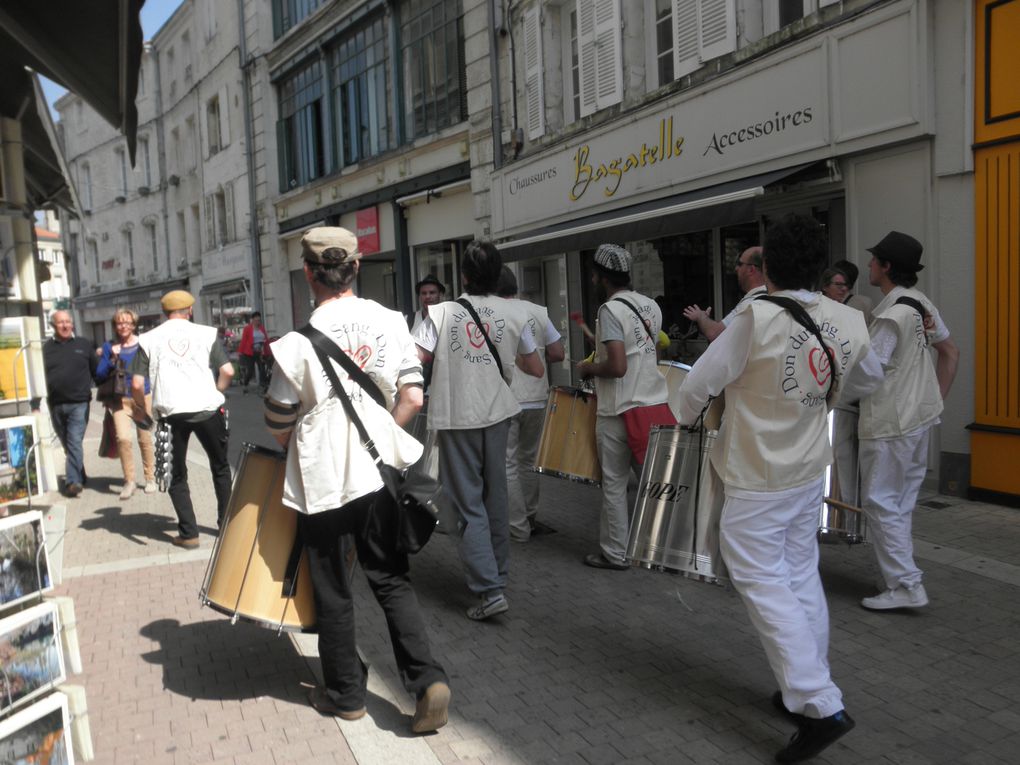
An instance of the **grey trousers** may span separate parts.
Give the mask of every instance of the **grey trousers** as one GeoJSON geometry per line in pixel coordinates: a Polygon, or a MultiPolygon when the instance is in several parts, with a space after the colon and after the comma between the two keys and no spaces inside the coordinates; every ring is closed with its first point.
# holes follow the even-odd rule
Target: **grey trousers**
{"type": "Polygon", "coordinates": [[[459,552],[465,571],[466,583],[471,592],[481,596],[494,596],[502,593],[507,584],[510,540],[508,514],[506,466],[506,454],[509,419],[486,428],[461,430],[441,430],[437,432],[440,462],[440,477],[446,492],[455,505],[465,524],[464,532],[459,544],[459,552]]]}
{"type": "Polygon", "coordinates": [[[506,469],[509,499],[510,534],[513,539],[527,541],[531,534],[531,524],[536,518],[539,505],[539,476],[533,469],[539,449],[545,418],[545,408],[539,409],[525,409],[510,419],[506,459],[506,469]]]}

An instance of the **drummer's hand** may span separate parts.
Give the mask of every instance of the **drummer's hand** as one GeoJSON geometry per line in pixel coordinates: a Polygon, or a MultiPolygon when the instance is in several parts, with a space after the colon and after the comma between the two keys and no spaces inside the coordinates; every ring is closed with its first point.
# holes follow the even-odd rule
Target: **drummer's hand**
{"type": "Polygon", "coordinates": [[[696,323],[710,318],[712,308],[710,306],[705,309],[701,309],[696,303],[684,309],[683,314],[685,318],[696,323]]]}
{"type": "Polygon", "coordinates": [[[588,360],[580,361],[576,366],[576,369],[579,376],[584,380],[593,376],[592,368],[594,363],[588,360]]]}

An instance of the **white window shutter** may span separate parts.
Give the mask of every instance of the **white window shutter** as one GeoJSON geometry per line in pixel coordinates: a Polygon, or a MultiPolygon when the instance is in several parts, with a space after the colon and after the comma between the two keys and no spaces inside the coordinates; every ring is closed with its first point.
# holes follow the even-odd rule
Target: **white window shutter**
{"type": "Polygon", "coordinates": [[[673,0],[674,46],[674,77],[679,78],[697,69],[701,65],[698,53],[699,48],[698,9],[700,0],[673,0]]]}
{"type": "Polygon", "coordinates": [[[601,109],[619,103],[623,97],[622,44],[622,20],[620,10],[620,0],[595,0],[595,16],[597,103],[597,108],[601,109]]]}
{"type": "Polygon", "coordinates": [[[700,0],[699,28],[700,40],[700,57],[703,62],[736,50],[736,15],[735,0],[700,0]]]}
{"type": "Polygon", "coordinates": [[[541,16],[540,7],[532,7],[525,12],[524,21],[525,96],[526,102],[526,118],[528,129],[528,139],[540,138],[545,133],[543,58],[541,16]]]}
{"type": "Polygon", "coordinates": [[[205,196],[204,202],[206,222],[206,250],[211,250],[215,248],[216,242],[214,201],[212,193],[205,196]]]}
{"type": "Polygon", "coordinates": [[[229,111],[228,92],[226,86],[220,90],[218,95],[219,107],[219,124],[220,148],[221,150],[230,144],[229,111]]]}
{"type": "Polygon", "coordinates": [[[225,225],[226,241],[231,242],[235,241],[236,237],[233,190],[233,183],[228,183],[224,185],[225,219],[225,225]]]}
{"type": "Polygon", "coordinates": [[[585,117],[597,111],[597,84],[596,67],[595,0],[576,0],[578,33],[579,83],[580,117],[585,117]]]}

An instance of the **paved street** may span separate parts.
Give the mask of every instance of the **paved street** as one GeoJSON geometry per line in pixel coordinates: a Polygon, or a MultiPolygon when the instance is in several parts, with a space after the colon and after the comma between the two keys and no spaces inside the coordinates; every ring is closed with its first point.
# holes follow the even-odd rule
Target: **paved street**
{"type": "MultiPolygon", "coordinates": [[[[352,723],[319,716],[304,701],[318,670],[314,637],[293,638],[227,619],[197,601],[216,521],[205,454],[192,443],[192,487],[203,533],[201,550],[180,553],[168,543],[176,528],[169,500],[164,494],[117,501],[119,462],[96,458],[100,412],[95,409],[85,445],[90,483],[81,499],[66,501],[66,533],[60,543],[64,580],[57,593],[74,597],[85,671],[70,681],[86,687],[97,763],[469,763],[766,763],[793,730],[769,705],[774,685],[761,648],[738,597],[730,589],[645,570],[597,571],[580,565],[583,554],[596,549],[598,491],[543,476],[543,520],[560,531],[513,547],[509,613],[488,623],[472,623],[462,613],[471,604],[451,539],[437,536],[411,564],[437,656],[451,675],[454,694],[449,725],[433,736],[412,738],[407,731],[413,704],[399,685],[381,613],[361,581],[358,608],[360,646],[372,666],[367,718],[352,723]]],[[[858,727],[816,761],[833,763],[1015,763],[1020,742],[1020,659],[1016,654],[1020,619],[1020,512],[927,493],[916,515],[915,536],[932,606],[919,613],[871,613],[858,607],[860,596],[872,594],[876,573],[868,547],[825,546],[821,564],[832,616],[832,668],[858,727]]],[[[233,455],[244,439],[264,442],[259,397],[230,391],[233,455]]]]}

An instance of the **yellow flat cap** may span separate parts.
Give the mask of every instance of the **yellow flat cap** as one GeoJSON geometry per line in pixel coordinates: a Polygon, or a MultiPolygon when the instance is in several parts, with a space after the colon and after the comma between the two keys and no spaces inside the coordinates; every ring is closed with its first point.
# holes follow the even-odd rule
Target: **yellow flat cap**
{"type": "Polygon", "coordinates": [[[183,290],[174,290],[165,294],[161,299],[161,305],[164,312],[183,310],[190,307],[195,303],[195,299],[193,295],[187,291],[183,290]]]}

